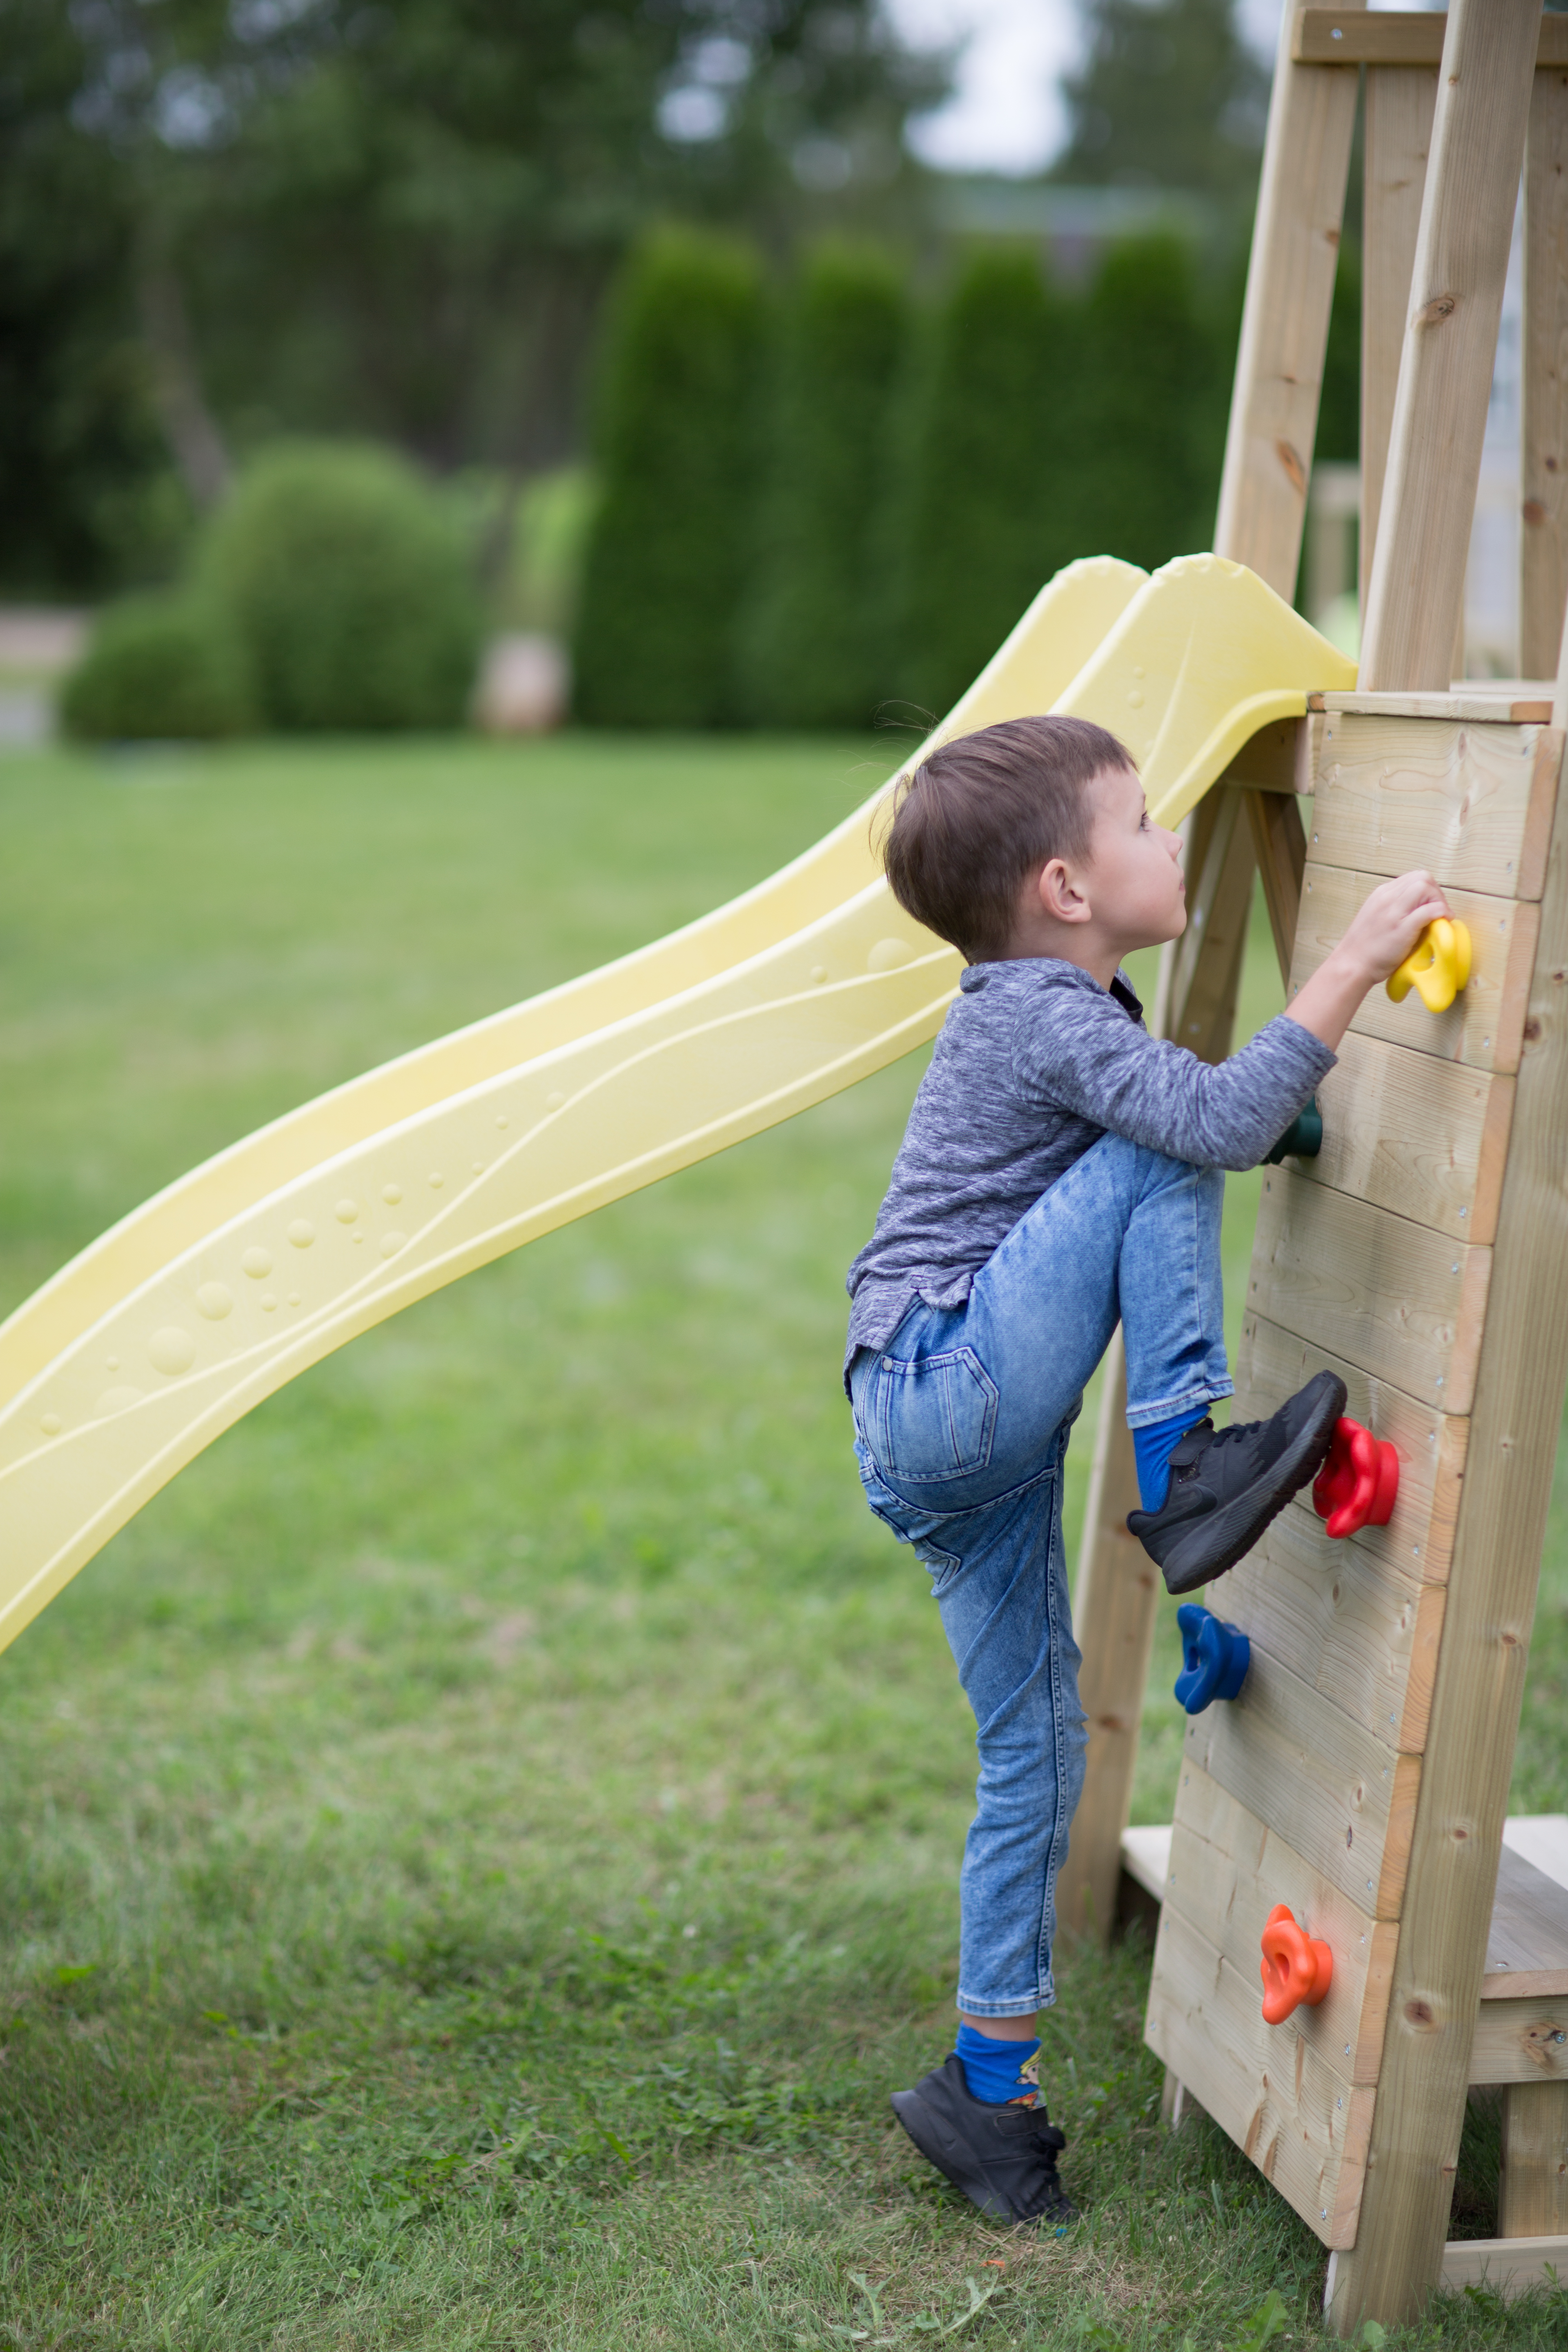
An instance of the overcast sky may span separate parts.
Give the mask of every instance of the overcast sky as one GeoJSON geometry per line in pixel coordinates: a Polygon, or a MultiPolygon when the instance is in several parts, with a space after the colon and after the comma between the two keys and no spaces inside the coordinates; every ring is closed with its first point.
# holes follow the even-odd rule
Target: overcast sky
{"type": "MultiPolygon", "coordinates": [[[[1080,19],[1077,0],[887,0],[891,15],[910,39],[938,42],[968,33],[953,100],[919,128],[912,142],[925,161],[937,168],[1027,173],[1047,163],[1064,142],[1067,128],[1058,79],[1077,58],[1080,19]]],[[[1282,0],[1238,0],[1238,16],[1245,33],[1263,56],[1272,58],[1282,0]]],[[[1373,5],[1439,5],[1442,0],[1371,0],[1373,5]]]]}

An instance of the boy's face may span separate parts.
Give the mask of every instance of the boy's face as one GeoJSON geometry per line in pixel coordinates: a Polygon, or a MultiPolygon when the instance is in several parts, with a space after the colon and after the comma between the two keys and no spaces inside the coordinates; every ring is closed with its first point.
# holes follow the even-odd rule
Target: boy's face
{"type": "Polygon", "coordinates": [[[1095,809],[1084,880],[1096,927],[1121,954],[1178,938],[1185,929],[1186,912],[1179,835],[1154,824],[1147,814],[1143,787],[1134,772],[1121,768],[1103,771],[1087,787],[1095,809]]]}

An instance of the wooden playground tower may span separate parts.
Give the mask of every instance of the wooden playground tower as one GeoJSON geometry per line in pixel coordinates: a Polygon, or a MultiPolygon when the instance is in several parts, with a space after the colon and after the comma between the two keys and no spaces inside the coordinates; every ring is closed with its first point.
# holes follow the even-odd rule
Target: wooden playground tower
{"type": "MultiPolygon", "coordinates": [[[[1558,674],[1568,577],[1568,21],[1527,0],[1452,0],[1447,18],[1287,3],[1281,34],[1215,545],[1290,598],[1295,586],[1358,92],[1365,71],[1361,560],[1364,631],[1359,686],[1251,743],[1190,822],[1188,933],[1166,958],[1157,1013],[1164,1033],[1215,1061],[1228,1051],[1256,863],[1288,987],[1314,970],[1374,880],[1420,864],[1433,869],[1477,944],[1473,982],[1447,1013],[1369,998],[1321,1094],[1323,1151],[1266,1171],[1237,1373],[1237,1417],[1268,1413],[1320,1364],[1342,1373],[1354,1415],[1399,1449],[1402,1487],[1391,1524],[1332,1544],[1300,1497],[1250,1559],[1202,1599],[1250,1634],[1253,1665],[1240,1697],[1190,1718],[1162,1902],[1146,2036],[1167,2067],[1167,2116],[1195,2101],[1242,2147],[1331,2250],[1325,2299],[1338,2333],[1414,2317],[1435,2284],[1486,2277],[1510,2291],[1568,2271],[1568,1894],[1501,1843],[1568,1360],[1568,795],[1561,793],[1568,687],[1450,684],[1516,198],[1524,184],[1521,671],[1558,674]],[[1445,2247],[1468,2089],[1504,2085],[1500,2240],[1445,2247]],[[1330,1997],[1272,2028],[1260,2018],[1258,1934],[1277,1901],[1334,1950],[1330,1997]]],[[[1104,1934],[1112,1920],[1157,1595],[1155,1573],[1123,1526],[1137,1493],[1116,1355],[1109,1373],[1077,1593],[1090,1769],[1058,1900],[1064,1927],[1104,1934]]]]}

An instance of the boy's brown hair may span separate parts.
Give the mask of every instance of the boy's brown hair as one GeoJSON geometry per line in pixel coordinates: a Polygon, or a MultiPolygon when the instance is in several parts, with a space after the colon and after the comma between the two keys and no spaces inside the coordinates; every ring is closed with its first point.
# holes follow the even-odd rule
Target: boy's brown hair
{"type": "Polygon", "coordinates": [[[900,905],[918,921],[958,948],[971,964],[1004,955],[1025,884],[1053,857],[1080,860],[1088,852],[1093,813],[1085,788],[1107,769],[1133,770],[1126,748],[1110,732],[1084,719],[1045,716],[1002,722],[942,744],[896,786],[883,854],[889,883],[900,905]]]}

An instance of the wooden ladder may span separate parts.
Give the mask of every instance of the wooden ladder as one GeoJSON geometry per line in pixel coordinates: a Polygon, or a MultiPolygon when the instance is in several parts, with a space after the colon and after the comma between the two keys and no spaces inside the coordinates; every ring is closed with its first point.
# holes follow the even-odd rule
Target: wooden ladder
{"type": "MultiPolygon", "coordinates": [[[[1190,1725],[1151,1994],[1149,2042],[1332,2250],[1331,2320],[1342,2334],[1413,2317],[1439,2275],[1491,1929],[1504,1812],[1568,1362],[1568,803],[1559,811],[1563,696],[1449,688],[1504,282],[1521,169],[1525,197],[1523,665],[1557,668],[1568,573],[1568,26],[1526,0],[1455,0],[1447,19],[1289,5],[1282,26],[1215,543],[1290,596],[1295,584],[1361,69],[1367,73],[1362,456],[1363,638],[1360,689],[1249,748],[1194,817],[1188,845],[1190,930],[1165,961],[1155,1014],[1163,1032],[1214,1061],[1228,1050],[1256,861],[1288,985],[1300,986],[1380,876],[1428,866],[1476,936],[1476,977],[1449,1013],[1369,998],[1321,1094],[1327,1135],[1320,1159],[1266,1171],[1235,1412],[1267,1413],[1323,1362],[1346,1378],[1352,1412],[1400,1450],[1402,1494],[1390,1527],[1333,1546],[1300,1504],[1207,1600],[1250,1633],[1254,1664],[1242,1697],[1190,1725]],[[1336,1980],[1329,2001],[1271,2029],[1259,2017],[1258,1936],[1275,1901],[1332,1943],[1336,1980]],[[1312,793],[1310,843],[1295,795],[1312,793]]],[[[1058,1902],[1065,1928],[1103,1935],[1112,1921],[1158,1584],[1122,1522],[1136,1496],[1119,1358],[1110,1363],[1075,1603],[1089,1738],[1089,1777],[1058,1902]]],[[[1510,2232],[1568,2242],[1568,2084],[1550,2061],[1510,2092],[1510,2232]]]]}

